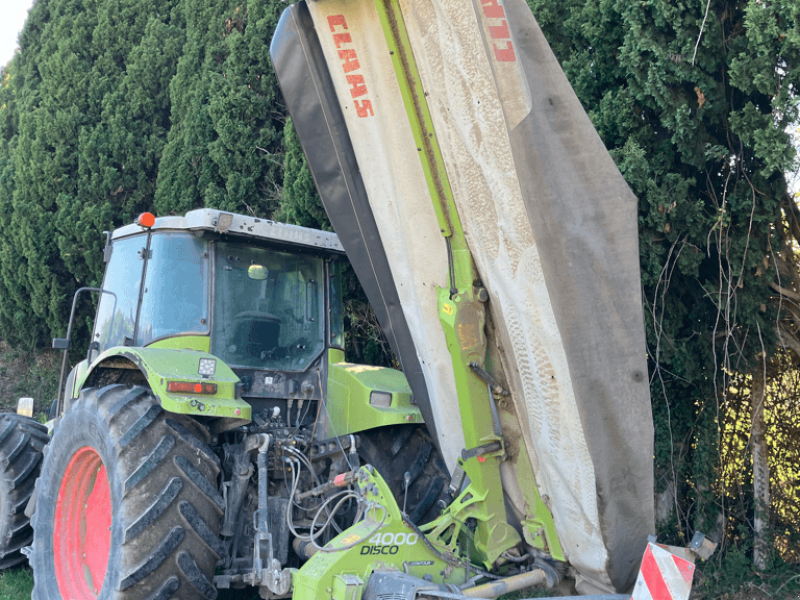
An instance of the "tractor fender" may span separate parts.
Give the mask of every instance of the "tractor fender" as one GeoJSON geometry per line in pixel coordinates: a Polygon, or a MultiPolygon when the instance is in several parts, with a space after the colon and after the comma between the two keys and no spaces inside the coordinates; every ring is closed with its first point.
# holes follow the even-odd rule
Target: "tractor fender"
{"type": "Polygon", "coordinates": [[[390,368],[355,364],[346,362],[343,351],[332,349],[328,357],[328,373],[326,405],[329,417],[328,422],[321,426],[327,437],[365,431],[386,426],[420,424],[424,421],[418,405],[414,403],[411,389],[405,376],[402,372],[390,368]],[[376,401],[375,394],[383,397],[383,402],[376,401]]]}
{"type": "Polygon", "coordinates": [[[240,380],[224,361],[207,352],[189,349],[114,347],[102,353],[74,384],[76,391],[88,386],[98,385],[105,370],[137,370],[141,372],[157,401],[167,412],[249,421],[251,417],[251,407],[247,402],[236,398],[236,385],[240,380]],[[216,393],[174,393],[167,390],[170,381],[212,384],[217,386],[216,393]],[[205,374],[200,373],[202,359],[204,368],[205,374]]]}

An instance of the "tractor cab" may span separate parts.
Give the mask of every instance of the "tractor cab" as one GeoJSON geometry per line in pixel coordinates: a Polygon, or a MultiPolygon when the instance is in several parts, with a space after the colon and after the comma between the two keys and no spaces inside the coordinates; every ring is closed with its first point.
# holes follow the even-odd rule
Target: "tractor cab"
{"type": "MultiPolygon", "coordinates": [[[[322,400],[330,349],[343,349],[343,311],[339,270],[345,255],[336,234],[203,208],[179,217],[154,218],[147,213],[134,224],[117,229],[109,237],[105,255],[107,267],[84,371],[102,373],[109,352],[124,348],[194,350],[210,354],[232,370],[238,379],[236,395],[257,408],[260,403],[263,414],[272,414],[277,400],[322,400]]],[[[214,376],[217,360],[204,360],[198,369],[198,376],[214,376]]]]}

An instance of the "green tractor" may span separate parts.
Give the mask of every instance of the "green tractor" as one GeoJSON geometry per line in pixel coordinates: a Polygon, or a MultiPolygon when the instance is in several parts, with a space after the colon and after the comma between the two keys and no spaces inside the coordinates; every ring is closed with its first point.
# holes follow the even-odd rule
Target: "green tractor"
{"type": "MultiPolygon", "coordinates": [[[[420,524],[437,515],[446,496],[447,470],[426,431],[404,375],[393,369],[345,363],[341,269],[346,259],[336,234],[203,208],[181,217],[156,218],[146,213],[135,223],[109,234],[105,253],[106,271],[87,357],[71,371],[53,408],[54,426],[34,495],[27,509],[35,534],[28,554],[35,572],[34,600],[216,598],[218,588],[256,586],[264,598],[289,595],[292,572],[358,517],[355,501],[334,506],[341,488],[349,485],[363,461],[378,464],[385,479],[420,524]]],[[[70,347],[69,335],[53,344],[66,352],[70,347]]]]}

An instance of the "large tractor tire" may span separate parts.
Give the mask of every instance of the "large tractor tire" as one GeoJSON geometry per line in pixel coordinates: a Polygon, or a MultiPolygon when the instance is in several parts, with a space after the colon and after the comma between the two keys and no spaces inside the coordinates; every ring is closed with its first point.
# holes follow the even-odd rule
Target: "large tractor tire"
{"type": "Polygon", "coordinates": [[[9,413],[0,415],[0,570],[17,566],[27,560],[20,550],[25,547],[31,545],[33,534],[29,521],[24,512],[32,494],[41,464],[42,450],[48,441],[47,428],[32,419],[9,413]]]}
{"type": "Polygon", "coordinates": [[[437,448],[424,428],[411,425],[396,425],[358,433],[361,440],[358,452],[362,461],[374,465],[391,489],[402,511],[405,499],[406,513],[411,521],[419,525],[425,524],[439,516],[441,509],[438,505],[439,500],[447,500],[447,483],[449,479],[447,468],[437,448]],[[407,472],[409,476],[407,498],[405,478],[407,472]]]}
{"type": "Polygon", "coordinates": [[[113,385],[84,390],[55,424],[54,434],[45,454],[33,518],[34,536],[32,560],[35,581],[32,600],[188,600],[215,599],[218,593],[211,581],[217,561],[226,552],[218,536],[224,503],[216,488],[220,462],[208,446],[208,432],[191,418],[164,412],[146,387],[113,385]]]}

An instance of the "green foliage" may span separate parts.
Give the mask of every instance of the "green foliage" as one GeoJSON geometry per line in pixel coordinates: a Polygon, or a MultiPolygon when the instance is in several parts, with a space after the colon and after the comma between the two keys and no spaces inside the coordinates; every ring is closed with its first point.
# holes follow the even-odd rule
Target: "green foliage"
{"type": "Polygon", "coordinates": [[[298,225],[332,231],[331,225],[317,192],[311,172],[291,120],[287,119],[284,134],[285,168],[283,193],[281,197],[280,205],[279,220],[298,225]]]}
{"type": "Polygon", "coordinates": [[[25,600],[31,597],[33,586],[33,574],[31,570],[27,568],[21,568],[17,569],[0,572],[0,600],[25,600]]]}
{"type": "Polygon", "coordinates": [[[753,503],[733,517],[728,513],[720,445],[724,416],[735,402],[746,410],[749,397],[735,397],[728,392],[733,379],[750,373],[760,352],[775,353],[776,323],[785,316],[786,306],[772,301],[775,295],[769,284],[779,280],[778,260],[793,245],[785,236],[783,209],[792,206],[784,174],[796,168],[796,154],[786,128],[796,122],[800,50],[800,4],[766,1],[715,1],[528,0],[531,7],[586,110],[639,201],[641,268],[656,431],[655,450],[658,491],[677,485],[678,522],[670,541],[682,544],[695,529],[720,533],[720,519],[728,532],[753,516],[753,503]]]}
{"type": "Polygon", "coordinates": [[[0,412],[16,411],[18,399],[22,397],[34,397],[34,414],[47,413],[52,402],[57,397],[57,388],[60,374],[61,354],[51,351],[34,353],[18,349],[13,349],[0,342],[0,412]]]}
{"type": "MultiPolygon", "coordinates": [[[[32,350],[64,334],[72,293],[82,285],[98,285],[102,274],[102,232],[132,221],[138,213],[149,210],[161,215],[182,213],[204,206],[276,218],[299,225],[331,230],[291,121],[286,118],[267,49],[284,4],[278,0],[240,2],[229,0],[171,0],[153,5],[152,0],[51,0],[35,5],[22,35],[21,52],[3,71],[0,88],[0,225],[7,234],[0,240],[0,337],[32,350]]],[[[352,346],[357,356],[385,362],[384,341],[373,317],[359,342],[352,346]]],[[[94,303],[80,301],[73,346],[83,347],[92,319],[94,303]]],[[[350,320],[356,324],[369,310],[355,283],[348,299],[350,320]]]]}
{"type": "Polygon", "coordinates": [[[279,0],[239,2],[228,0],[180,0],[180,9],[186,20],[186,40],[176,73],[169,85],[172,103],[171,126],[159,171],[154,205],[159,214],[181,214],[193,208],[208,206],[232,211],[271,215],[276,209],[282,181],[282,145],[284,116],[280,106],[280,94],[269,57],[268,48],[278,17],[285,6],[279,0]]]}
{"type": "Polygon", "coordinates": [[[771,567],[767,572],[754,572],[752,568],[752,539],[747,543],[733,547],[723,554],[708,561],[698,563],[691,597],[714,599],[744,600],[757,599],[795,600],[800,592],[800,577],[797,572],[797,565],[785,562],[774,555],[771,567]]]}

